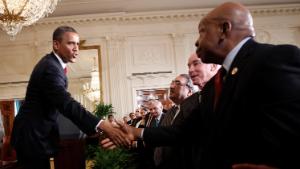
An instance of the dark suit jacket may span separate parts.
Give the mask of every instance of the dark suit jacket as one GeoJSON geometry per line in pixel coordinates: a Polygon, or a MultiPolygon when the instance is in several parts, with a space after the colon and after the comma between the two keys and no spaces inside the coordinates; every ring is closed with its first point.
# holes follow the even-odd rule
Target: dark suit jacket
{"type": "MultiPolygon", "coordinates": [[[[213,100],[214,92],[213,79],[205,86],[202,92],[201,110],[199,114],[194,113],[189,120],[194,123],[194,128],[198,125],[193,118],[200,118],[202,126],[197,128],[199,134],[203,139],[202,143],[203,149],[201,160],[199,163],[201,168],[210,169],[226,169],[231,168],[231,165],[237,163],[248,163],[265,164],[277,167],[281,169],[296,168],[300,168],[299,157],[294,155],[300,152],[300,55],[299,48],[289,45],[278,45],[260,44],[252,40],[248,40],[243,46],[232,63],[231,67],[227,74],[224,84],[219,104],[215,112],[213,109],[213,100]],[[235,74],[233,69],[238,70],[235,74]]],[[[190,129],[187,124],[174,130],[160,131],[161,132],[145,130],[144,134],[144,138],[151,142],[150,136],[153,138],[155,134],[160,134],[161,141],[163,135],[171,137],[181,136],[184,131],[190,129]],[[166,132],[173,132],[173,134],[166,134],[166,132]]],[[[159,140],[154,140],[154,143],[158,144],[159,140]]]]}
{"type": "Polygon", "coordinates": [[[31,75],[28,85],[25,100],[16,117],[14,123],[12,137],[12,144],[15,148],[18,154],[28,158],[41,157],[49,157],[57,152],[59,138],[58,125],[56,121],[59,113],[70,119],[75,124],[84,132],[88,134],[95,134],[95,128],[99,120],[85,109],[82,105],[73,99],[66,89],[67,87],[67,78],[60,63],[53,53],[51,53],[42,58],[35,67],[31,75]]]}
{"type": "MultiPolygon", "coordinates": [[[[142,140],[138,140],[137,143],[137,148],[135,149],[133,149],[133,153],[136,155],[136,159],[137,169],[154,169],[155,167],[153,156],[154,154],[154,148],[150,143],[149,145],[144,143],[142,140]]],[[[155,118],[152,118],[150,113],[148,113],[145,118],[145,126],[149,122],[149,127],[153,128],[157,128],[154,124],[155,118]],[[149,120],[151,120],[150,122],[149,120]]],[[[162,122],[166,114],[162,113],[161,116],[158,126],[162,122]]]]}
{"type": "MultiPolygon", "coordinates": [[[[189,144],[185,144],[183,141],[180,145],[171,146],[159,147],[157,148],[160,149],[155,151],[159,151],[160,161],[159,165],[156,167],[159,169],[181,169],[185,168],[188,169],[192,169],[194,164],[193,165],[194,161],[198,161],[198,159],[200,156],[199,152],[200,150],[198,144],[193,144],[196,142],[192,141],[194,142],[189,142],[189,144]]],[[[187,98],[181,103],[180,107],[180,111],[177,116],[174,120],[172,125],[179,125],[183,123],[190,115],[193,111],[197,110],[197,108],[200,104],[199,100],[200,94],[200,92],[197,92],[187,98]]],[[[167,113],[164,119],[164,121],[167,117],[168,115],[167,113]]]]}

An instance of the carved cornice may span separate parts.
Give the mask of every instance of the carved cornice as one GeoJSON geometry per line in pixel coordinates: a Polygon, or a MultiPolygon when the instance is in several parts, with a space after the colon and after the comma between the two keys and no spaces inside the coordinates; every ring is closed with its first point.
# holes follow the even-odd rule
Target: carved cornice
{"type": "Polygon", "coordinates": [[[259,6],[253,6],[249,7],[250,10],[252,15],[255,16],[266,16],[283,15],[296,15],[300,14],[300,3],[296,3],[298,4],[291,4],[281,5],[277,5],[259,6]]]}
{"type": "Polygon", "coordinates": [[[127,79],[131,80],[140,79],[140,80],[151,79],[164,78],[173,77],[176,75],[171,71],[160,71],[156,72],[150,72],[136,73],[132,73],[132,75],[128,76],[127,75],[127,79]]]}
{"type": "MultiPolygon", "coordinates": [[[[145,12],[133,13],[128,13],[124,12],[116,13],[96,14],[88,15],[81,15],[62,17],[55,17],[45,18],[40,21],[35,24],[40,25],[63,24],[68,24],[72,23],[77,24],[90,22],[113,23],[134,23],[155,22],[178,21],[182,21],[197,20],[197,21],[207,14],[211,9],[207,8],[203,9],[179,10],[167,11],[145,12]]],[[[287,15],[296,15],[300,14],[300,3],[295,4],[274,5],[256,6],[248,6],[253,16],[264,16],[287,15]]]]}
{"type": "Polygon", "coordinates": [[[0,88],[5,88],[14,87],[12,88],[19,87],[26,87],[28,85],[28,81],[17,81],[15,82],[4,82],[0,83],[0,88]]]}

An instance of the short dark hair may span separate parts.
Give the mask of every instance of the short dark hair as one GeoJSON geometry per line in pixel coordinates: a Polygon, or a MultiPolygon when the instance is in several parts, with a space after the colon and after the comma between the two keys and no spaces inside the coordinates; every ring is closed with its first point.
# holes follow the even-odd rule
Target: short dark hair
{"type": "Polygon", "coordinates": [[[58,29],[57,27],[53,33],[53,41],[61,41],[63,34],[67,32],[72,32],[77,33],[77,31],[73,28],[69,26],[59,26],[58,29]]]}
{"type": "Polygon", "coordinates": [[[186,85],[193,93],[194,91],[193,83],[191,77],[187,74],[181,74],[178,76],[185,78],[186,80],[186,85]]]}

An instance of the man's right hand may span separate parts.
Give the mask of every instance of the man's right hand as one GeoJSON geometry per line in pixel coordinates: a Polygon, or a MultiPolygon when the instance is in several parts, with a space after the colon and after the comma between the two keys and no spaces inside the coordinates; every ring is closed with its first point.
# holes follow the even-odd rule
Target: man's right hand
{"type": "Polygon", "coordinates": [[[107,149],[113,149],[117,147],[109,138],[106,138],[102,140],[101,141],[100,143],[102,148],[107,149]]]}
{"type": "Polygon", "coordinates": [[[115,145],[119,147],[130,147],[131,145],[131,140],[128,136],[126,132],[123,131],[123,129],[115,127],[108,121],[104,120],[105,121],[102,121],[98,128],[100,128],[100,130],[104,131],[105,134],[114,144],[115,145]]]}
{"type": "MultiPolygon", "coordinates": [[[[139,138],[140,138],[142,130],[141,128],[135,128],[124,123],[119,121],[117,121],[118,127],[123,133],[128,140],[130,140],[130,146],[125,146],[129,148],[133,147],[132,146],[131,143],[139,138]]],[[[119,146],[123,144],[117,144],[116,141],[114,141],[112,137],[108,136],[108,138],[104,139],[100,142],[102,147],[103,148],[108,149],[112,149],[116,147],[121,147],[119,146]]]]}
{"type": "Polygon", "coordinates": [[[141,133],[143,129],[141,128],[137,128],[130,126],[129,125],[124,123],[120,121],[117,121],[117,123],[122,131],[127,134],[127,137],[132,141],[139,139],[143,139],[141,137],[141,133]]]}

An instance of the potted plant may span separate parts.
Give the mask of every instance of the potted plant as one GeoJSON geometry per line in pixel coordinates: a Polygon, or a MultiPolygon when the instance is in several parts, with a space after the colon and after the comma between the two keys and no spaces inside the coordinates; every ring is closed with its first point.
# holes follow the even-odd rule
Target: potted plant
{"type": "Polygon", "coordinates": [[[116,112],[113,112],[113,108],[112,104],[106,104],[102,102],[98,103],[100,104],[96,104],[95,109],[93,112],[98,118],[106,118],[109,114],[113,114],[116,112]]]}
{"type": "MultiPolygon", "coordinates": [[[[126,149],[118,148],[111,150],[107,150],[103,149],[97,144],[89,144],[91,145],[87,145],[86,152],[86,156],[87,162],[86,167],[92,169],[125,169],[123,168],[130,169],[134,169],[136,168],[134,164],[134,157],[132,153],[126,149]]],[[[112,104],[105,104],[101,102],[100,103],[96,105],[95,109],[93,112],[96,116],[103,119],[107,117],[110,114],[114,114],[113,108],[112,104]]]]}
{"type": "Polygon", "coordinates": [[[134,163],[134,158],[132,153],[125,149],[119,148],[118,148],[111,150],[105,150],[98,146],[97,147],[93,147],[89,146],[88,150],[89,148],[94,153],[91,157],[91,159],[92,163],[88,164],[90,166],[86,166],[92,169],[135,169],[136,167],[134,163]]]}

